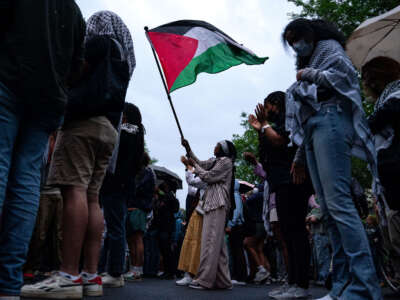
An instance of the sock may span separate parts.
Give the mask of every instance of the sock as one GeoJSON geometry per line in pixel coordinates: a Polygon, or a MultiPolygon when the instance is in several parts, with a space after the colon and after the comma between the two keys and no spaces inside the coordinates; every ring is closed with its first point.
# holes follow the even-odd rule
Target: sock
{"type": "Polygon", "coordinates": [[[130,272],[135,272],[136,271],[136,267],[132,265],[130,267],[130,272]]]}
{"type": "Polygon", "coordinates": [[[139,275],[143,275],[143,266],[138,266],[140,267],[136,267],[138,272],[141,274],[139,275]]]}
{"type": "Polygon", "coordinates": [[[59,274],[63,277],[68,279],[74,281],[78,280],[80,277],[81,276],[74,276],[64,272],[60,271],[59,274]]]}
{"type": "Polygon", "coordinates": [[[82,271],[81,276],[88,280],[92,280],[97,277],[97,273],[91,274],[92,273],[83,272],[82,271]]]}
{"type": "Polygon", "coordinates": [[[264,266],[260,265],[259,267],[258,265],[258,270],[261,271],[261,270],[265,270],[264,266]]]}

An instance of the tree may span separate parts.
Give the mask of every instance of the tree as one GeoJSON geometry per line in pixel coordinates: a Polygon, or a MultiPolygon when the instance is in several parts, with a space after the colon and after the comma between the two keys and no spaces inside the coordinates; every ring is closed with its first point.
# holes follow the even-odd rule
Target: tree
{"type": "MultiPolygon", "coordinates": [[[[399,0],[310,0],[306,1],[300,0],[288,0],[303,10],[299,14],[293,13],[290,15],[294,18],[298,17],[319,18],[329,21],[336,25],[345,35],[347,37],[364,21],[369,18],[377,16],[386,12],[394,8],[399,5],[399,0]]],[[[353,176],[357,178],[361,185],[365,188],[369,188],[371,185],[372,178],[367,166],[367,163],[357,158],[352,158],[352,170],[353,176]]],[[[363,105],[367,115],[369,115],[373,110],[373,105],[364,101],[363,105]]]]}
{"type": "Polygon", "coordinates": [[[248,117],[246,113],[242,111],[241,117],[241,121],[240,125],[245,129],[244,133],[242,135],[234,134],[232,140],[236,148],[237,154],[236,167],[236,171],[235,178],[243,180],[253,183],[258,182],[258,178],[253,172],[253,167],[247,162],[243,159],[243,152],[250,152],[258,156],[258,135],[256,131],[250,126],[247,119],[248,117]]]}
{"type": "Polygon", "coordinates": [[[292,12],[291,17],[298,17],[321,18],[334,23],[348,38],[354,30],[364,21],[369,18],[382,14],[394,8],[399,5],[399,0],[310,0],[306,1],[300,0],[288,0],[303,10],[298,14],[292,12]]]}

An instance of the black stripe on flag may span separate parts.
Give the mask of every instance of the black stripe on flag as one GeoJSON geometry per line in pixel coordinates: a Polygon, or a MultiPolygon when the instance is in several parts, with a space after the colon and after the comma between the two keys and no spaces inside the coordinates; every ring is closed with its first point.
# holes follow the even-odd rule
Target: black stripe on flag
{"type": "Polygon", "coordinates": [[[183,35],[187,33],[188,31],[194,27],[202,27],[214,32],[218,32],[223,35],[227,37],[233,41],[237,43],[237,42],[225,33],[217,28],[211,24],[204,21],[192,20],[178,20],[180,21],[176,21],[162,25],[153,29],[149,30],[151,32],[172,33],[173,34],[183,35]]]}

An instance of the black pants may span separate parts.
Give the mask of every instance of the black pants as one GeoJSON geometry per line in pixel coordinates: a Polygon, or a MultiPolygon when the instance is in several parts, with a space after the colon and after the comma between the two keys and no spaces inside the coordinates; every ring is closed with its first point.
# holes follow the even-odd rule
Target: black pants
{"type": "Polygon", "coordinates": [[[164,267],[164,272],[171,275],[175,274],[174,263],[174,259],[172,249],[172,233],[170,232],[164,232],[160,231],[162,232],[158,232],[158,243],[161,256],[162,254],[164,267]]]}
{"type": "Polygon", "coordinates": [[[309,269],[311,252],[306,227],[305,219],[307,215],[308,207],[308,200],[311,195],[311,192],[308,186],[302,185],[287,184],[278,187],[276,190],[276,203],[277,211],[281,232],[287,246],[289,263],[288,270],[288,278],[289,284],[296,284],[302,288],[308,288],[309,284],[309,269]]]}
{"type": "Polygon", "coordinates": [[[247,267],[245,258],[244,253],[243,240],[244,242],[244,231],[243,226],[235,226],[231,229],[231,233],[229,237],[229,240],[233,264],[231,277],[235,280],[245,282],[247,278],[247,267]]]}

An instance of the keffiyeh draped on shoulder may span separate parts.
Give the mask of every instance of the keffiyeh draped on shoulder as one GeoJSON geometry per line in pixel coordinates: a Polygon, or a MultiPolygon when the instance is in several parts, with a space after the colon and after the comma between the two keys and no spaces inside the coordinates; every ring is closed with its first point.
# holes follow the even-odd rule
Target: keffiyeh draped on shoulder
{"type": "Polygon", "coordinates": [[[341,101],[352,101],[353,125],[356,134],[352,151],[353,155],[367,161],[374,179],[374,188],[375,192],[380,193],[380,188],[378,184],[376,152],[373,137],[369,128],[362,105],[358,76],[349,58],[346,54],[342,46],[335,40],[325,40],[318,43],[310,60],[309,66],[304,70],[301,81],[295,83],[287,90],[286,113],[286,127],[290,134],[291,140],[300,146],[303,142],[304,134],[303,125],[314,113],[320,109],[322,104],[317,99],[318,88],[328,88],[334,92],[333,99],[329,99],[329,102],[338,103],[341,101]]]}
{"type": "Polygon", "coordinates": [[[110,11],[99,11],[91,16],[87,22],[87,38],[98,35],[105,35],[110,37],[118,41],[121,45],[123,49],[125,57],[129,66],[129,72],[131,77],[136,65],[136,63],[132,38],[129,30],[125,24],[120,17],[116,14],[110,11]]]}
{"type": "MultiPolygon", "coordinates": [[[[380,111],[390,100],[395,101],[400,101],[400,79],[389,84],[385,89],[379,98],[375,105],[374,113],[371,117],[380,112],[380,111]]],[[[378,153],[381,150],[389,148],[392,144],[395,134],[394,129],[388,124],[385,128],[375,135],[375,145],[378,153]]]]}

